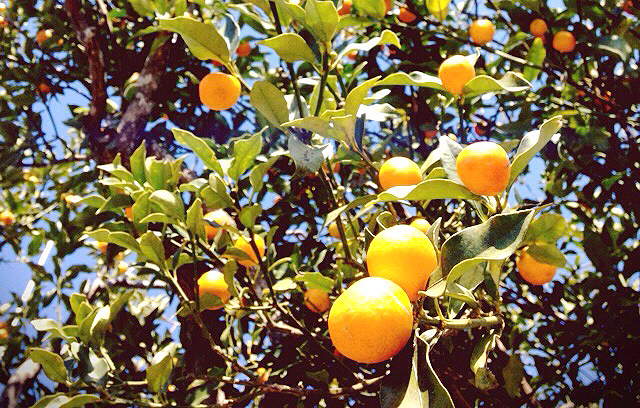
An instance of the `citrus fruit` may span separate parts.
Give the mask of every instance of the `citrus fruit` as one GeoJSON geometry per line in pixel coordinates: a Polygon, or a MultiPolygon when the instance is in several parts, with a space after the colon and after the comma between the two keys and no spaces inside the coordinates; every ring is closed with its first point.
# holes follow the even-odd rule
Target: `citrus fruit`
{"type": "Polygon", "coordinates": [[[521,252],[516,259],[517,270],[524,280],[533,285],[541,285],[552,280],[557,268],[555,265],[547,264],[538,261],[526,252],[521,252]]]}
{"type": "Polygon", "coordinates": [[[329,225],[328,230],[329,234],[331,237],[339,239],[340,237],[339,229],[337,224],[338,223],[334,222],[329,225]]]}
{"type": "Polygon", "coordinates": [[[546,32],[548,28],[547,24],[544,20],[537,18],[539,19],[534,19],[530,24],[529,28],[532,35],[536,37],[543,37],[546,32]]]}
{"type": "Polygon", "coordinates": [[[474,43],[478,45],[484,45],[492,40],[495,32],[495,27],[491,21],[487,19],[479,19],[472,23],[469,29],[469,35],[474,43]]]}
{"type": "Polygon", "coordinates": [[[352,1],[350,0],[344,0],[341,7],[338,10],[338,15],[340,15],[341,16],[350,14],[352,5],[352,1]]]}
{"type": "Polygon", "coordinates": [[[474,193],[480,195],[496,195],[504,191],[509,181],[511,167],[506,151],[499,145],[495,143],[486,141],[481,141],[469,145],[460,152],[456,160],[456,167],[458,175],[465,186],[474,193]]]}
{"type": "Polygon", "coordinates": [[[231,296],[223,274],[218,271],[212,270],[203,274],[198,280],[198,285],[200,301],[202,307],[211,310],[216,310],[222,308],[224,304],[228,301],[231,296]]]}
{"type": "Polygon", "coordinates": [[[405,7],[401,7],[398,16],[398,18],[401,22],[408,23],[415,21],[416,17],[416,15],[410,11],[405,7]]]}
{"type": "Polygon", "coordinates": [[[241,42],[238,46],[236,50],[236,54],[240,57],[246,57],[250,53],[252,48],[250,44],[246,42],[241,42]]]}
{"type": "Polygon", "coordinates": [[[329,309],[330,301],[328,293],[321,289],[312,288],[306,291],[304,295],[305,303],[304,303],[307,308],[313,312],[319,313],[323,313],[329,309]]]}
{"type": "Polygon", "coordinates": [[[240,95],[241,87],[239,80],[235,77],[231,75],[219,72],[214,72],[206,75],[201,81],[199,85],[199,94],[201,102],[206,106],[213,110],[219,111],[231,108],[237,101],[240,95]]]}
{"type": "Polygon", "coordinates": [[[439,67],[438,75],[445,89],[449,92],[455,95],[460,95],[466,83],[475,77],[475,69],[469,60],[463,56],[459,55],[455,55],[445,60],[439,67]]]}
{"type": "Polygon", "coordinates": [[[36,38],[35,36],[36,42],[40,45],[42,45],[46,40],[50,39],[53,35],[53,33],[51,29],[40,29],[36,34],[36,38]]]}
{"type": "Polygon", "coordinates": [[[13,224],[13,223],[15,219],[14,215],[11,211],[7,210],[5,210],[0,213],[0,225],[7,227],[13,224]]]}
{"type": "Polygon", "coordinates": [[[426,234],[431,225],[426,219],[422,218],[415,218],[409,225],[421,231],[426,234]]]}
{"type": "Polygon", "coordinates": [[[401,350],[411,336],[413,321],[411,305],[407,296],[399,286],[389,280],[378,277],[366,277],[356,282],[343,292],[335,301],[330,311],[328,321],[329,334],[333,344],[337,351],[346,357],[361,363],[377,363],[391,358],[401,350]]]}
{"type": "Polygon", "coordinates": [[[383,163],[379,171],[379,178],[380,186],[385,190],[395,186],[413,185],[422,182],[422,175],[419,167],[416,163],[409,159],[404,157],[392,157],[383,163]]]}
{"type": "MultiPolygon", "coordinates": [[[[219,209],[205,214],[203,218],[208,221],[212,221],[221,226],[225,226],[229,225],[235,227],[236,224],[232,217],[222,209],[219,209]]],[[[215,227],[206,222],[205,223],[205,230],[207,238],[210,241],[214,239],[218,235],[219,231],[223,231],[223,228],[215,227]]]]}
{"type": "Polygon", "coordinates": [[[395,225],[377,234],[372,241],[367,251],[366,258],[369,275],[389,279],[402,287],[412,302],[418,300],[418,292],[425,289],[429,277],[437,265],[437,260],[435,250],[431,242],[423,232],[409,225],[395,225]]]}
{"type": "Polygon", "coordinates": [[[132,206],[129,206],[125,208],[125,215],[128,220],[132,222],[133,220],[133,211],[132,206]]]}
{"type": "Polygon", "coordinates": [[[393,4],[392,0],[384,0],[385,8],[385,14],[389,12],[391,9],[393,4]]]}
{"type": "Polygon", "coordinates": [[[554,35],[552,45],[554,49],[562,53],[567,53],[573,51],[576,45],[576,40],[573,34],[567,31],[560,31],[554,35]]]}
{"type": "MultiPolygon", "coordinates": [[[[250,243],[242,236],[235,241],[234,247],[241,250],[248,255],[251,259],[239,259],[237,262],[246,267],[254,266],[258,264],[258,257],[250,243]]],[[[258,235],[255,235],[255,243],[258,249],[260,257],[264,256],[265,250],[265,243],[262,237],[258,235]]]]}
{"type": "Polygon", "coordinates": [[[95,244],[95,248],[99,250],[102,254],[106,254],[108,246],[108,244],[107,242],[97,241],[95,244]]]}
{"type": "Polygon", "coordinates": [[[45,94],[49,93],[51,89],[50,86],[45,83],[40,83],[38,87],[39,91],[45,94]]]}

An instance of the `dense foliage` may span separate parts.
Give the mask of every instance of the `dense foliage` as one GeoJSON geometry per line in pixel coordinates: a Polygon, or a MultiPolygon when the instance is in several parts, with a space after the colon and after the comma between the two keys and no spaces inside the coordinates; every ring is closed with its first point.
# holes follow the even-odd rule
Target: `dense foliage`
{"type": "Polygon", "coordinates": [[[31,268],[33,277],[23,293],[2,293],[0,340],[1,406],[350,406],[417,407],[638,405],[640,252],[638,233],[640,182],[638,63],[640,59],[640,1],[401,1],[367,0],[341,1],[85,0],[5,0],[0,5],[0,237],[2,278],[11,280],[11,262],[21,261],[31,268]],[[310,289],[328,293],[332,304],[350,284],[369,274],[366,253],[374,236],[393,225],[409,223],[419,215],[431,223],[426,234],[437,251],[438,265],[413,308],[413,335],[393,359],[373,364],[357,363],[336,352],[328,333],[328,315],[304,300],[310,289]],[[492,197],[474,194],[460,178],[455,160],[465,144],[487,140],[497,142],[508,152],[511,165],[506,192],[492,197]],[[202,104],[198,84],[209,72],[224,72],[237,77],[243,94],[229,110],[213,111],[202,104]],[[382,190],[378,172],[383,162],[393,156],[406,156],[420,165],[421,183],[382,190]],[[459,96],[449,93],[437,73],[443,61],[459,53],[476,69],[459,96]],[[531,285],[516,271],[517,255],[525,252],[540,262],[559,267],[551,283],[531,285]],[[223,306],[219,297],[198,297],[201,274],[213,269],[222,272],[231,297],[223,306]],[[468,27],[479,18],[489,19],[497,30],[485,44],[468,27]],[[553,35],[566,29],[576,38],[575,49],[561,53],[553,35]],[[545,20],[548,30],[536,38],[529,30],[533,19],[545,20]],[[232,221],[206,220],[205,213],[223,209],[232,221]],[[264,257],[255,257],[259,237],[265,241],[264,257]],[[251,247],[237,248],[241,235],[251,247]]]}

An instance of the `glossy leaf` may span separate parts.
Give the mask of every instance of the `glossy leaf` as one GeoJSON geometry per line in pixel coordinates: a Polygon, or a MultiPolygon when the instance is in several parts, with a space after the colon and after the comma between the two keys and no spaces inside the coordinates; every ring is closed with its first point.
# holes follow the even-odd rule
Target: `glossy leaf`
{"type": "Polygon", "coordinates": [[[184,146],[189,147],[203,162],[208,169],[216,171],[218,174],[223,175],[223,171],[222,168],[217,160],[215,153],[203,139],[197,137],[190,132],[176,128],[171,129],[171,130],[177,142],[184,146]]]}
{"type": "Polygon", "coordinates": [[[532,86],[527,80],[512,72],[508,72],[499,81],[493,78],[485,75],[478,75],[466,84],[463,89],[463,95],[466,97],[471,97],[491,92],[500,92],[504,91],[513,92],[523,91],[531,88],[532,86]]]}
{"type": "Polygon", "coordinates": [[[300,60],[315,63],[316,58],[313,52],[304,39],[299,35],[295,33],[285,33],[260,41],[259,43],[275,50],[278,55],[285,61],[289,63],[300,60]]]}
{"type": "Polygon", "coordinates": [[[444,90],[441,80],[436,76],[429,75],[418,71],[415,71],[408,74],[404,72],[397,72],[387,76],[378,82],[375,86],[409,85],[410,86],[426,87],[439,90],[444,90]]]}
{"type": "Polygon", "coordinates": [[[289,121],[289,110],[283,93],[277,87],[270,83],[265,81],[259,81],[254,84],[251,90],[250,95],[251,105],[255,108],[271,123],[280,129],[282,124],[289,121]]]}
{"type": "MultiPolygon", "coordinates": [[[[543,64],[546,56],[546,50],[543,43],[541,38],[535,38],[528,53],[527,57],[527,61],[533,64],[540,66],[543,64]]],[[[529,66],[525,66],[523,70],[523,77],[529,81],[533,81],[537,78],[541,71],[542,70],[529,66]]]]}
{"type": "Polygon", "coordinates": [[[194,56],[201,60],[215,60],[225,64],[229,63],[230,52],[227,43],[223,37],[212,24],[200,22],[188,17],[177,17],[169,19],[158,19],[159,25],[161,29],[174,32],[180,34],[194,56]]]}
{"type": "Polygon", "coordinates": [[[234,180],[238,180],[241,175],[252,165],[256,157],[260,152],[262,148],[262,131],[261,131],[251,136],[250,138],[236,141],[233,147],[233,160],[231,166],[228,171],[229,176],[234,180]]]}
{"type": "Polygon", "coordinates": [[[28,354],[30,359],[37,363],[39,363],[42,367],[46,376],[52,381],[65,384],[67,380],[67,371],[65,367],[63,359],[59,355],[47,350],[39,348],[30,348],[28,354]]]}
{"type": "Polygon", "coordinates": [[[424,181],[417,185],[411,186],[398,186],[390,188],[378,195],[378,201],[388,201],[411,200],[416,201],[438,199],[479,199],[479,197],[472,193],[464,186],[448,179],[432,179],[424,181]]]}
{"type": "Polygon", "coordinates": [[[490,333],[483,336],[481,340],[476,345],[472,353],[470,364],[471,364],[471,368],[475,375],[475,386],[480,389],[485,390],[496,388],[498,384],[494,374],[487,367],[489,353],[495,346],[498,335],[494,333],[490,333]]]}
{"type": "Polygon", "coordinates": [[[564,267],[566,263],[566,259],[564,255],[555,245],[546,243],[537,243],[527,247],[526,252],[538,261],[543,263],[548,264],[554,265],[558,267],[564,267]]]}
{"type": "Polygon", "coordinates": [[[323,42],[327,43],[331,41],[335,33],[339,21],[339,17],[336,8],[332,1],[307,0],[305,7],[305,21],[307,26],[319,42],[323,42]]]}
{"type": "Polygon", "coordinates": [[[171,343],[165,347],[153,357],[151,364],[146,371],[146,377],[147,383],[151,391],[156,392],[160,392],[165,389],[172,371],[173,369],[173,357],[177,348],[177,343],[171,343]]]}

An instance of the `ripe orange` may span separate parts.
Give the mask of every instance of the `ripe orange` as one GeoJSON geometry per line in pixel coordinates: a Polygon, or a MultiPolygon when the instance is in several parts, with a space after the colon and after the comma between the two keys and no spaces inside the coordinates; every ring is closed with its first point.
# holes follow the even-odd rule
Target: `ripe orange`
{"type": "Polygon", "coordinates": [[[99,250],[102,254],[106,254],[108,246],[108,244],[107,242],[97,241],[95,244],[95,248],[99,250]]]}
{"type": "Polygon", "coordinates": [[[478,45],[483,45],[491,41],[492,41],[495,31],[495,27],[491,21],[487,19],[479,19],[472,23],[469,29],[469,35],[474,43],[478,45]]]}
{"type": "Polygon", "coordinates": [[[338,10],[338,15],[340,15],[341,16],[350,14],[352,5],[352,1],[350,0],[344,0],[341,7],[338,10]]]}
{"type": "MultiPolygon", "coordinates": [[[[228,213],[221,209],[206,213],[203,218],[206,220],[212,221],[221,226],[227,226],[227,225],[235,227],[236,225],[234,220],[228,213]]],[[[207,238],[210,242],[218,235],[219,231],[224,231],[224,229],[212,226],[208,223],[205,222],[205,229],[207,238]]]]}
{"type": "MultiPolygon", "coordinates": [[[[234,247],[240,249],[250,257],[250,259],[241,259],[237,262],[246,267],[254,266],[258,264],[258,257],[249,242],[245,238],[241,236],[235,241],[234,247]]],[[[265,252],[265,242],[261,236],[255,234],[255,242],[259,252],[260,257],[264,256],[265,252]]]]}
{"type": "Polygon", "coordinates": [[[384,0],[385,8],[385,14],[389,12],[391,9],[393,5],[392,0],[384,0]]]}
{"type": "Polygon", "coordinates": [[[198,280],[199,296],[202,307],[211,310],[221,309],[231,296],[227,284],[224,279],[224,275],[218,271],[212,270],[203,274],[198,280]]]}
{"type": "Polygon", "coordinates": [[[511,166],[506,151],[499,145],[495,143],[486,141],[471,144],[464,148],[459,154],[456,160],[456,167],[458,175],[465,186],[474,193],[480,195],[496,195],[504,191],[508,183],[510,176],[510,170],[511,166]]]}
{"type": "Polygon", "coordinates": [[[443,87],[449,92],[455,95],[460,95],[466,83],[475,77],[475,70],[474,68],[468,59],[460,55],[455,55],[445,60],[439,67],[438,75],[443,84],[443,87]]]}
{"type": "Polygon", "coordinates": [[[353,360],[363,363],[376,363],[389,359],[398,353],[404,346],[411,335],[413,320],[411,305],[408,298],[402,289],[394,283],[386,279],[377,277],[366,277],[356,282],[343,292],[335,301],[330,311],[328,321],[329,334],[333,344],[339,353],[353,360]]]}
{"type": "Polygon", "coordinates": [[[45,94],[49,93],[51,89],[50,86],[45,83],[40,83],[38,87],[39,91],[45,94]]]}
{"type": "Polygon", "coordinates": [[[259,367],[256,372],[257,372],[258,380],[259,383],[264,383],[268,380],[269,376],[269,372],[263,367],[259,367]]]}
{"type": "Polygon", "coordinates": [[[532,21],[529,28],[532,35],[536,37],[543,37],[546,32],[548,28],[548,27],[545,21],[541,19],[537,18],[532,21]]]}
{"type": "Polygon", "coordinates": [[[13,213],[9,210],[5,210],[0,213],[0,225],[5,226],[3,227],[8,227],[12,225],[15,219],[15,217],[13,213]]]}
{"type": "Polygon", "coordinates": [[[398,18],[401,22],[408,23],[414,22],[417,16],[406,8],[407,7],[401,7],[398,16],[398,18]]]}
{"type": "Polygon", "coordinates": [[[358,51],[356,50],[354,50],[347,53],[347,57],[352,60],[356,60],[358,56],[358,51]]]}
{"type": "Polygon", "coordinates": [[[415,218],[409,225],[421,231],[426,234],[429,229],[431,225],[426,219],[422,218],[415,218]]]}
{"type": "Polygon", "coordinates": [[[329,225],[328,230],[330,236],[337,239],[340,239],[339,229],[337,224],[338,223],[334,222],[329,225]]]}
{"type": "Polygon", "coordinates": [[[423,232],[411,226],[405,225],[395,225],[377,234],[372,241],[367,251],[366,258],[369,275],[388,279],[396,283],[405,291],[412,302],[418,300],[418,292],[425,289],[429,277],[437,265],[436,252],[431,242],[423,232]]]}
{"type": "Polygon", "coordinates": [[[240,95],[241,87],[239,80],[232,75],[219,72],[215,72],[207,75],[202,79],[199,85],[199,94],[201,102],[208,107],[213,110],[219,111],[231,108],[237,101],[240,95]]]}
{"type": "Polygon", "coordinates": [[[330,301],[328,293],[321,289],[308,289],[304,295],[305,303],[304,303],[307,308],[313,312],[319,313],[321,314],[328,310],[330,305],[330,301]]]}
{"type": "Polygon", "coordinates": [[[567,53],[573,51],[576,45],[576,40],[574,36],[571,32],[565,31],[560,31],[554,35],[552,45],[554,49],[562,53],[567,53]]]}
{"type": "Polygon", "coordinates": [[[119,261],[117,266],[119,274],[124,274],[127,270],[129,266],[127,262],[121,261],[119,261]]]}
{"type": "Polygon", "coordinates": [[[133,210],[131,206],[129,206],[125,208],[125,215],[127,219],[131,222],[133,222],[133,210]]]}
{"type": "Polygon", "coordinates": [[[38,45],[42,45],[46,40],[50,39],[53,35],[53,33],[51,29],[42,29],[37,32],[35,39],[38,44],[38,45]]]}
{"type": "Polygon", "coordinates": [[[250,44],[247,42],[244,42],[240,43],[236,50],[236,54],[240,57],[246,57],[250,53],[252,48],[250,44]]]}
{"type": "Polygon", "coordinates": [[[379,171],[379,178],[380,186],[385,190],[395,186],[401,186],[419,184],[422,180],[422,175],[419,166],[414,162],[407,158],[398,156],[399,157],[393,157],[384,162],[379,171]]]}
{"type": "Polygon", "coordinates": [[[4,340],[8,339],[9,335],[8,325],[3,321],[0,321],[0,340],[4,340]]]}
{"type": "Polygon", "coordinates": [[[547,264],[538,261],[526,252],[521,252],[516,259],[516,265],[519,273],[526,282],[535,285],[541,285],[552,280],[557,268],[555,265],[547,264]]]}

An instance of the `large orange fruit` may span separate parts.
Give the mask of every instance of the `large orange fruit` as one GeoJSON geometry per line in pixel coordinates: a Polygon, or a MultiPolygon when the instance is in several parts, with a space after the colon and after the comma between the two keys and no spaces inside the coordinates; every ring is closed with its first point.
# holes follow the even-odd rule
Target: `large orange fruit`
{"type": "Polygon", "coordinates": [[[240,95],[241,87],[239,80],[235,76],[219,72],[215,72],[207,75],[200,81],[199,88],[199,94],[201,102],[208,107],[213,110],[219,111],[231,108],[237,101],[240,95]]]}
{"type": "Polygon", "coordinates": [[[487,19],[479,19],[472,23],[469,29],[469,35],[474,43],[478,45],[484,45],[492,40],[495,32],[495,27],[491,21],[487,19]]]}
{"type": "Polygon", "coordinates": [[[466,83],[475,77],[475,69],[469,60],[463,56],[459,55],[454,55],[443,62],[439,68],[438,75],[445,89],[449,92],[455,95],[460,95],[466,83]]]}
{"type": "Polygon", "coordinates": [[[228,289],[228,285],[224,279],[224,275],[218,271],[212,270],[203,274],[198,280],[199,295],[202,308],[203,307],[210,310],[216,310],[222,308],[229,299],[231,295],[228,289]]]}
{"type": "Polygon", "coordinates": [[[557,268],[555,265],[547,264],[538,261],[526,252],[521,252],[516,259],[517,270],[524,280],[534,285],[541,285],[552,280],[557,268]]]}
{"type": "Polygon", "coordinates": [[[379,171],[379,178],[380,186],[385,190],[395,186],[413,185],[422,182],[422,175],[419,167],[416,163],[409,159],[404,157],[393,157],[384,162],[379,171]]]}
{"type": "Polygon", "coordinates": [[[510,163],[506,151],[499,145],[495,143],[486,141],[471,144],[464,148],[459,154],[456,160],[456,167],[458,175],[465,186],[475,194],[488,196],[500,194],[506,187],[509,181],[510,175],[510,163]]]}

